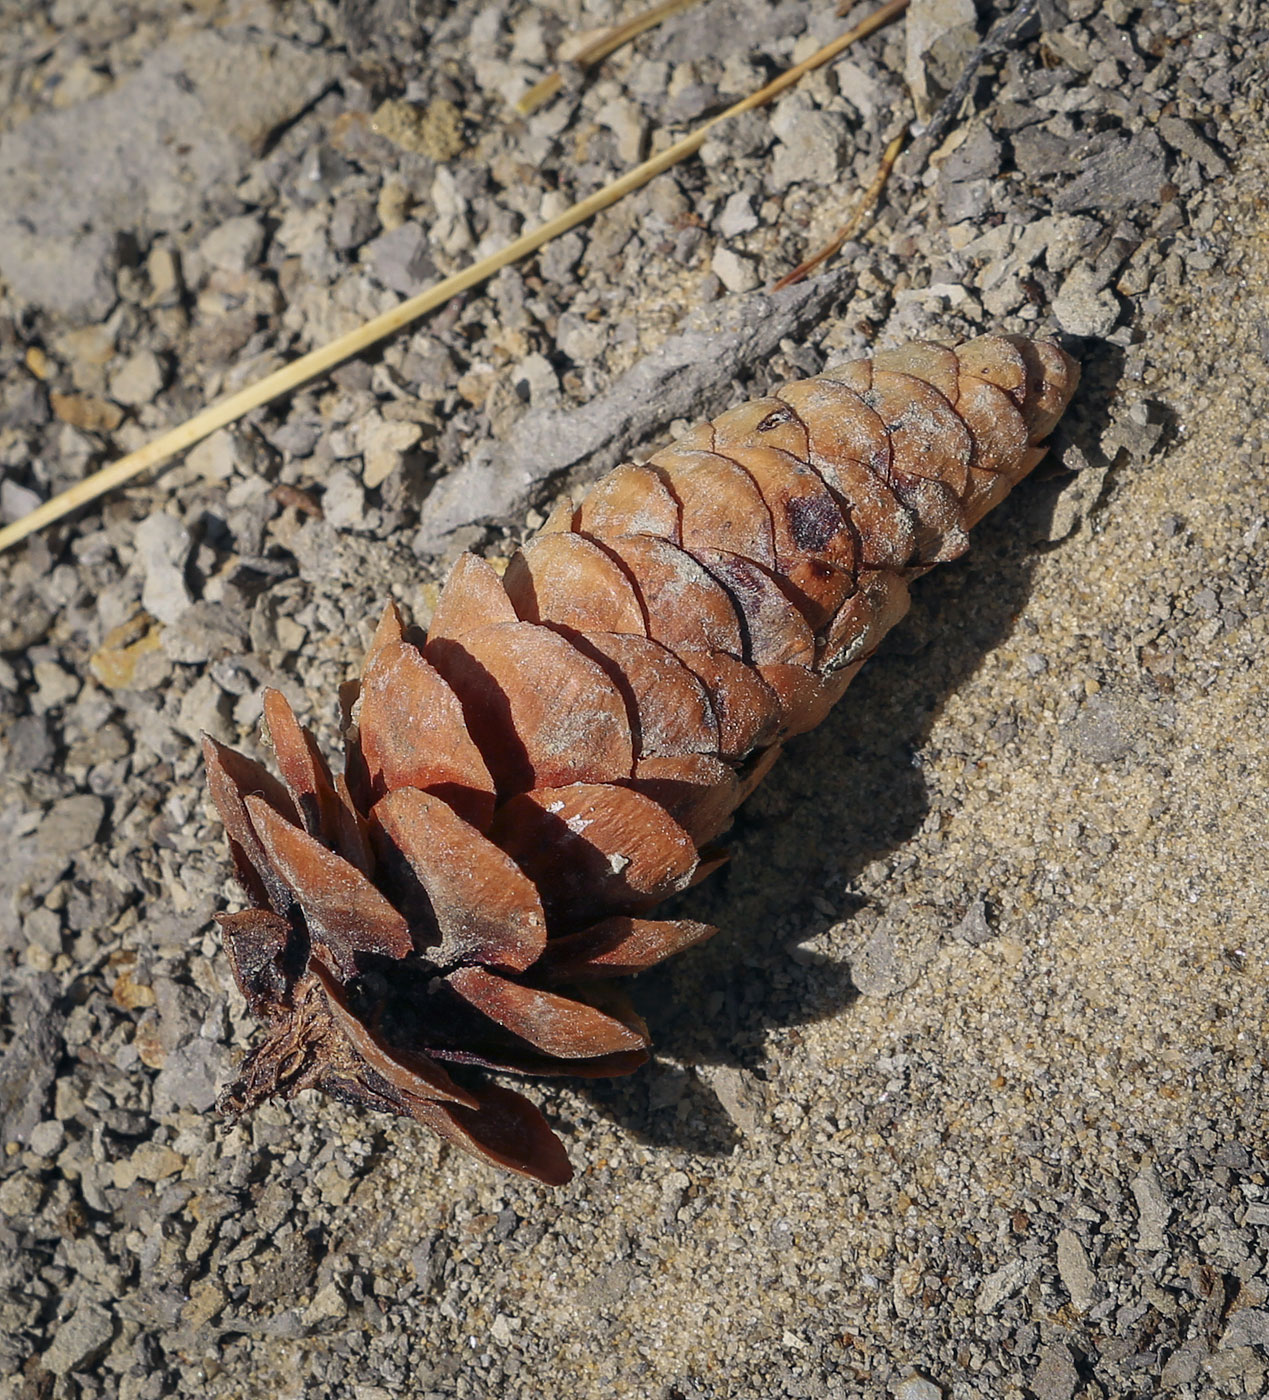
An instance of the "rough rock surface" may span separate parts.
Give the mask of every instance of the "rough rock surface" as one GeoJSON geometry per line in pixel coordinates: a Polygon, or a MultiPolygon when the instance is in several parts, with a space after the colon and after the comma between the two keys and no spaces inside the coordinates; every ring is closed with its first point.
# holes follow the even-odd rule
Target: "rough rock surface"
{"type": "MultiPolygon", "coordinates": [[[[881,207],[820,282],[769,301],[764,289],[841,225],[894,133],[939,99],[1004,5],[932,2],[783,98],[713,134],[696,159],[369,355],[0,561],[0,1400],[211,1396],[820,1398],[1074,1400],[1262,1395],[1269,1383],[1269,1206],[1265,830],[1269,364],[1264,5],[1247,1],[1042,0],[1018,43],[986,62],[927,162],[900,161],[881,207]],[[405,1125],[306,1100],[230,1126],[208,1108],[249,1028],[210,917],[233,896],[193,742],[200,730],[258,749],[261,687],[277,685],[330,745],[338,694],[389,594],[426,622],[444,557],[468,545],[505,557],[562,489],[707,413],[877,344],[992,329],[1058,333],[1085,365],[1085,386],[1044,472],[979,529],[970,558],[921,583],[913,613],[824,727],[798,741],[740,816],[730,866],[680,905],[727,933],[635,986],[661,1057],[633,1079],[542,1092],[581,1171],[563,1192],[500,1178],[405,1125]]],[[[0,1],[0,512],[10,518],[222,394],[512,237],[864,16],[795,0],[704,0],[639,38],[526,120],[508,110],[572,33],[630,13],[608,0],[204,4],[0,1]]]]}

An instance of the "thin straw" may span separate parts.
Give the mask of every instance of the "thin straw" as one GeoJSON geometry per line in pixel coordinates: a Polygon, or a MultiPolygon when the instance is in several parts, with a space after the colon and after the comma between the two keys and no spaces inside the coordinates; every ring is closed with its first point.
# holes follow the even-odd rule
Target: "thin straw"
{"type": "Polygon", "coordinates": [[[700,148],[711,130],[732,117],[765,104],[858,41],[890,22],[906,8],[909,0],[889,0],[865,20],[755,92],[588,197],[465,270],[448,277],[373,319],[204,409],[190,419],[55,496],[19,520],[0,529],[0,553],[34,532],[198,443],[206,437],[366,349],[608,207],[700,148]]]}

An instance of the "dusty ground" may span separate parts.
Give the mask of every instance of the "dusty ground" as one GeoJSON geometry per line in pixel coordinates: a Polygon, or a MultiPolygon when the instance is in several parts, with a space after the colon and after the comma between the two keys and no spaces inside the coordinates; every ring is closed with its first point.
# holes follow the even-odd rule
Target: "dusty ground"
{"type": "MultiPolygon", "coordinates": [[[[0,559],[0,1028],[0,1397],[301,1396],[999,1397],[1260,1396],[1269,1384],[1269,1198],[1264,911],[1269,905],[1265,554],[1269,533],[1269,265],[1263,4],[1046,2],[1018,44],[988,62],[931,163],[898,169],[881,214],[815,289],[769,304],[758,293],[840,224],[892,134],[952,82],[1001,7],[930,3],[610,213],[368,359],[198,449],[182,464],[0,559]],[[1059,332],[1087,374],[1050,471],[982,525],[970,558],[923,581],[913,613],[822,729],[798,742],[737,823],[732,865],[682,904],[727,933],[636,986],[661,1057],[632,1080],[541,1093],[580,1170],[563,1191],[498,1177],[415,1129],[307,1098],[230,1128],[209,1109],[250,1028],[210,920],[232,892],[193,741],[201,727],[256,747],[261,684],[281,684],[330,742],[339,683],[359,661],[368,620],[391,592],[424,619],[445,559],[465,544],[503,555],[558,489],[694,417],[877,342],[998,327],[1059,332]]],[[[0,512],[5,521],[199,406],[543,218],[850,23],[801,0],[702,3],[645,36],[527,122],[506,105],[545,70],[562,34],[612,18],[608,4],[58,4],[0,4],[0,512]]]]}

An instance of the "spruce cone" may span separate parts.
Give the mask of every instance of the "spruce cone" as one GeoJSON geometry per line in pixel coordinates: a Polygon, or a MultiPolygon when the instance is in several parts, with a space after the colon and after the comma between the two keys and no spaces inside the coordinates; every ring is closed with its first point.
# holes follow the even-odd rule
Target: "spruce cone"
{"type": "Polygon", "coordinates": [[[282,777],[206,738],[207,774],[250,908],[219,917],[237,983],[267,1032],[221,1100],[231,1113],[310,1087],[422,1121],[454,1143],[513,1170],[557,1184],[571,1174],[562,1146],[531,1102],[473,1071],[615,1076],[647,1058],[647,1029],[610,978],[639,971],[715,932],[701,923],[648,919],[651,906],[709,874],[725,857],[713,843],[791,736],[817,725],[907,606],[907,582],[966,549],[966,531],[1035,465],[1078,380],[1077,365],[1052,343],[1007,336],[976,339],[955,350],[919,343],[845,365],[728,412],[641,464],[618,466],[575,507],[559,508],[499,577],[482,558],[462,556],[447,579],[426,641],[410,638],[390,605],[374,638],[347,729],[344,774],[335,778],[280,693],[266,695],[265,716],[282,777]]]}

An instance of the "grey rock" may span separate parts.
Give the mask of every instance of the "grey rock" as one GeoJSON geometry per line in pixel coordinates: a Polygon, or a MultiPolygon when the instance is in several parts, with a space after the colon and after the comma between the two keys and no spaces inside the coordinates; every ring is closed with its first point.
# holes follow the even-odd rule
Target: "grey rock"
{"type": "Polygon", "coordinates": [[[257,262],[264,246],[265,230],[258,216],[242,215],[226,221],[215,228],[203,239],[199,250],[203,258],[211,267],[230,273],[242,273],[257,262]]]}
{"type": "Polygon", "coordinates": [[[1096,138],[1079,157],[1079,173],[1054,201],[1055,208],[1066,213],[1081,210],[1130,211],[1156,205],[1168,176],[1168,158],[1162,143],[1153,131],[1145,131],[1133,136],[1110,132],[1096,138]]]}
{"type": "Polygon", "coordinates": [[[549,360],[544,356],[536,353],[525,357],[513,370],[512,383],[520,397],[536,407],[558,402],[560,395],[559,379],[549,360]]]}
{"type": "MultiPolygon", "coordinates": [[[[49,422],[50,407],[46,391],[40,383],[33,378],[11,379],[8,384],[0,387],[0,427],[22,428],[37,427],[49,422]]],[[[0,491],[0,505],[3,501],[3,495],[0,491]]]]}
{"type": "Polygon", "coordinates": [[[556,342],[560,350],[576,363],[586,363],[599,357],[607,340],[607,329],[602,323],[592,322],[571,311],[565,311],[558,319],[556,331],[556,342]]]}
{"type": "Polygon", "coordinates": [[[17,520],[28,514],[43,502],[39,494],[29,488],[9,479],[0,481],[0,523],[9,523],[17,520]]]}
{"type": "Polygon", "coordinates": [[[738,254],[726,246],[721,246],[715,251],[711,263],[712,270],[729,292],[738,293],[750,291],[757,287],[759,280],[757,270],[753,261],[738,254]]]}
{"type": "Polygon", "coordinates": [[[366,249],[375,278],[385,286],[404,295],[411,295],[435,275],[435,266],[430,256],[427,237],[419,225],[412,222],[407,222],[369,242],[366,249]]]}
{"type": "Polygon", "coordinates": [[[585,241],[578,232],[573,231],[551,241],[539,254],[539,264],[544,278],[550,282],[566,283],[579,263],[585,250],[585,241]]]}
{"type": "Polygon", "coordinates": [[[155,1115],[163,1117],[184,1110],[206,1112],[214,1105],[219,1081],[227,1069],[229,1053],[224,1047],[198,1035],[169,1054],[154,1082],[153,1101],[155,1115]]]}
{"type": "Polygon", "coordinates": [[[796,183],[824,186],[832,184],[839,175],[849,133],[848,123],[841,113],[824,112],[785,100],[771,124],[781,139],[771,160],[770,186],[778,191],[796,183]]]}
{"type": "Polygon", "coordinates": [[[710,1086],[725,1111],[741,1132],[747,1134],[753,1133],[761,1122],[764,1106],[760,1090],[749,1075],[731,1065],[699,1066],[698,1071],[710,1086]]]}
{"type": "Polygon", "coordinates": [[[886,997],[902,990],[908,983],[896,952],[893,935],[888,928],[882,926],[877,928],[850,964],[851,979],[857,989],[865,996],[886,997]]]}
{"type": "Polygon", "coordinates": [[[1103,695],[1094,695],[1085,702],[1071,727],[1071,735],[1075,748],[1089,761],[1100,764],[1115,762],[1125,757],[1131,752],[1132,742],[1124,727],[1120,710],[1114,701],[1103,695]]]}
{"type": "Polygon", "coordinates": [[[1208,1353],[1208,1349],[1203,1339],[1197,1339],[1187,1343],[1172,1354],[1164,1366],[1160,1376],[1161,1383],[1168,1391],[1174,1387],[1188,1384],[1196,1380],[1202,1371],[1204,1360],[1208,1353]]]}
{"type": "Polygon", "coordinates": [[[52,622],[53,613],[50,607],[31,591],[23,590],[12,597],[5,609],[0,609],[0,653],[24,651],[44,637],[52,622]]]}
{"type": "Polygon", "coordinates": [[[1165,142],[1174,149],[1199,161],[1209,178],[1216,178],[1227,171],[1228,165],[1224,158],[1196,129],[1192,122],[1174,116],[1160,116],[1158,123],[1158,129],[1165,142]]]}
{"type": "Polygon", "coordinates": [[[719,94],[717,88],[710,84],[693,83],[679,90],[667,103],[665,111],[665,121],[676,123],[687,123],[696,121],[699,117],[719,102],[719,94]]]}
{"type": "Polygon", "coordinates": [[[165,976],[154,978],[155,1004],[159,1019],[158,1038],[162,1049],[169,1054],[197,1035],[207,1011],[207,997],[194,987],[165,976]]]}
{"type": "Polygon", "coordinates": [[[1225,1348],[1240,1346],[1256,1346],[1269,1350],[1269,1309],[1244,1308],[1233,1313],[1220,1340],[1220,1347],[1225,1348]]]}
{"type": "Polygon", "coordinates": [[[294,415],[284,424],[268,435],[268,441],[280,451],[293,458],[304,458],[310,456],[322,435],[322,427],[320,423],[310,418],[294,415]]]}
{"type": "Polygon", "coordinates": [[[33,673],[36,684],[35,700],[39,709],[44,710],[63,705],[77,694],[81,685],[80,680],[53,661],[43,660],[35,663],[33,673]]]}
{"type": "Polygon", "coordinates": [[[869,71],[860,65],[849,61],[839,61],[833,66],[839,90],[864,121],[870,121],[887,106],[888,95],[886,85],[878,79],[877,71],[869,71]]]}
{"type": "Polygon", "coordinates": [[[378,224],[376,213],[372,204],[365,195],[351,195],[337,199],[331,218],[328,236],[333,247],[342,252],[350,251],[361,246],[370,238],[378,224]]]}
{"type": "Polygon", "coordinates": [[[1120,315],[1119,301],[1113,291],[1100,285],[1101,280],[1095,268],[1087,264],[1079,264],[1071,270],[1053,301],[1053,312],[1062,328],[1072,335],[1084,337],[1104,337],[1113,329],[1120,315]]]}
{"type": "Polygon", "coordinates": [[[531,411],[518,422],[513,443],[480,448],[464,464],[441,479],[425,501],[414,548],[421,555],[445,554],[455,531],[492,520],[519,517],[550,479],[584,463],[589,474],[599,474],[636,446],[647,442],[675,418],[706,415],[722,408],[733,377],[745,366],[760,363],[787,337],[794,337],[821,317],[835,299],[849,273],[836,273],[810,280],[775,294],[756,293],[723,299],[692,314],[682,330],[627,371],[609,389],[575,412],[531,411]]]}
{"type": "Polygon", "coordinates": [[[126,359],[110,379],[110,394],[118,403],[132,407],[150,403],[163,387],[165,376],[164,368],[160,360],[151,350],[140,350],[126,359]]]}
{"type": "Polygon", "coordinates": [[[729,239],[752,230],[758,226],[758,219],[753,209],[752,198],[742,191],[737,191],[729,196],[717,221],[717,227],[721,236],[729,239]]]}
{"type": "Polygon", "coordinates": [[[66,1016],[58,1003],[55,980],[51,977],[39,978],[26,990],[12,997],[9,1008],[12,1028],[10,1041],[0,1060],[0,1146],[9,1142],[28,1143],[36,1127],[44,1122],[61,1049],[61,1029],[66,1016]]]}
{"type": "Polygon", "coordinates": [[[365,494],[361,484],[351,472],[344,468],[339,468],[330,472],[326,481],[322,501],[323,512],[327,522],[336,529],[356,529],[364,524],[366,509],[365,494]]]}
{"type": "Polygon", "coordinates": [[[978,43],[974,0],[913,0],[904,17],[907,47],[904,75],[921,121],[926,121],[940,101],[953,87],[978,43]]]}
{"type": "Polygon", "coordinates": [[[1027,1286],[1040,1270],[1040,1260],[1025,1258],[1015,1258],[985,1278],[975,1301],[976,1311],[982,1314],[992,1313],[1007,1300],[1027,1286]]]}
{"type": "Polygon", "coordinates": [[[1089,514],[1101,498],[1108,467],[1094,468],[1085,462],[1077,474],[1062,490],[1055,503],[1045,534],[1048,540],[1055,541],[1067,538],[1089,514]]]}
{"type": "Polygon", "coordinates": [[[99,1358],[114,1338],[115,1321],[110,1313],[95,1303],[84,1301],[79,1304],[72,1315],[56,1330],[52,1343],[41,1359],[45,1368],[58,1377],[81,1370],[99,1358]]]}
{"type": "Polygon", "coordinates": [[[1016,168],[1024,174],[1036,178],[1071,172],[1077,168],[1075,149],[1069,136],[1050,129],[1048,125],[1032,125],[1014,133],[1011,144],[1016,168]]]}
{"type": "Polygon", "coordinates": [[[61,1151],[66,1139],[65,1126],[55,1118],[42,1120],[30,1132],[27,1139],[30,1150],[44,1158],[54,1157],[61,1151]]]}
{"type": "Polygon", "coordinates": [[[985,125],[979,124],[973,128],[965,140],[943,163],[940,170],[941,178],[949,183],[980,179],[993,176],[998,173],[1001,165],[1001,149],[1000,142],[985,125]]]}
{"type": "Polygon", "coordinates": [[[1079,1383],[1079,1377],[1069,1348],[1061,1342],[1042,1348],[1040,1363],[1031,1379],[1030,1386],[1037,1400],[1071,1400],[1079,1383]]]}
{"type": "Polygon", "coordinates": [[[1056,1246],[1056,1259],[1059,1275],[1076,1309],[1081,1312],[1087,1312],[1097,1300],[1097,1279],[1080,1238],[1071,1229],[1063,1229],[1058,1236],[1056,1246]]]}
{"type": "Polygon", "coordinates": [[[987,906],[984,900],[980,898],[974,900],[961,921],[954,930],[954,936],[974,946],[981,946],[996,935],[988,919],[987,906]]]}
{"type": "Polygon", "coordinates": [[[229,742],[233,737],[231,720],[232,698],[218,684],[211,674],[203,674],[182,697],[175,724],[175,729],[197,744],[204,732],[224,742],[229,742]]]}
{"type": "Polygon", "coordinates": [[[162,622],[170,624],[176,622],[192,604],[193,598],[185,578],[185,568],[191,545],[189,534],[183,524],[173,516],[161,511],[151,515],[136,526],[134,541],[144,574],[142,603],[147,612],[162,622]]]}
{"type": "Polygon", "coordinates": [[[940,188],[940,202],[944,219],[949,224],[977,219],[987,211],[991,202],[991,182],[985,179],[954,183],[940,188]]]}
{"type": "Polygon", "coordinates": [[[1138,1242],[1142,1250],[1154,1252],[1167,1248],[1165,1229],[1171,1213],[1166,1196],[1153,1169],[1138,1173],[1130,1185],[1137,1204],[1139,1217],[1138,1242]]]}
{"type": "Polygon", "coordinates": [[[175,622],[163,628],[160,638],[164,651],[174,661],[186,664],[207,663],[222,655],[243,650],[248,633],[247,621],[240,609],[221,603],[199,601],[186,609],[175,622]]]}
{"type": "Polygon", "coordinates": [[[766,150],[771,141],[772,123],[758,112],[744,112],[730,119],[714,130],[701,148],[700,157],[707,167],[727,161],[755,156],[766,150]]]}
{"type": "Polygon", "coordinates": [[[105,93],[65,109],[38,113],[0,136],[0,272],[23,300],[90,320],[102,320],[114,303],[119,234],[175,226],[196,216],[208,188],[235,180],[271,132],[310,102],[324,88],[334,70],[335,57],[251,29],[227,27],[182,36],[154,48],[130,76],[105,93]]]}
{"type": "Polygon", "coordinates": [[[45,716],[32,714],[18,717],[0,738],[0,771],[16,775],[46,771],[51,763],[57,747],[54,734],[45,716]]]}
{"type": "Polygon", "coordinates": [[[105,805],[101,798],[91,794],[76,794],[54,802],[40,823],[35,834],[35,842],[40,852],[52,858],[54,862],[63,863],[95,843],[105,812],[105,805]]]}
{"type": "Polygon", "coordinates": [[[1152,421],[1150,405],[1139,402],[1131,406],[1126,413],[1118,415],[1102,435],[1100,444],[1103,454],[1111,461],[1122,449],[1134,460],[1143,461],[1148,459],[1158,443],[1164,428],[1163,421],[1152,421]]]}
{"type": "Polygon", "coordinates": [[[942,1400],[944,1392],[936,1383],[919,1374],[914,1374],[904,1378],[892,1387],[895,1400],[942,1400]]]}

